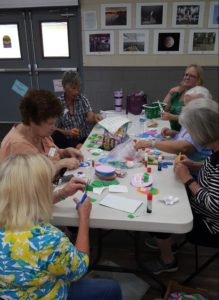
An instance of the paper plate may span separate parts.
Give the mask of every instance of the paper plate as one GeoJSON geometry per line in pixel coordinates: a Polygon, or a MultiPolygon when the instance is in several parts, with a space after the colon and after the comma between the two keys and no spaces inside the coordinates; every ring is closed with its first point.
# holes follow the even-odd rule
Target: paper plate
{"type": "Polygon", "coordinates": [[[144,173],[136,173],[138,174],[134,174],[131,179],[131,184],[135,187],[144,187],[152,185],[153,181],[153,178],[151,174],[149,174],[149,180],[146,182],[143,181],[143,179],[144,173]]]}

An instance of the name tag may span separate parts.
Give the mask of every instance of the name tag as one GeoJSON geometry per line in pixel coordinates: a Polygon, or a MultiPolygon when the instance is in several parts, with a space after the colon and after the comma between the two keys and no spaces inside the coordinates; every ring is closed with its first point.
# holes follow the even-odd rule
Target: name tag
{"type": "Polygon", "coordinates": [[[51,147],[49,150],[48,155],[50,157],[54,157],[54,156],[56,152],[56,148],[55,147],[51,147]]]}

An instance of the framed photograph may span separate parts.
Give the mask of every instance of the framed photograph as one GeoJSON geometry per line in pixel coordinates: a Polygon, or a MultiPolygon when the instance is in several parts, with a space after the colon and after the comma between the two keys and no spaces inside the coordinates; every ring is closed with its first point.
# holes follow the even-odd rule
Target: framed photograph
{"type": "Polygon", "coordinates": [[[167,8],[167,4],[165,3],[137,3],[136,6],[136,28],[159,28],[166,27],[167,8]]]}
{"type": "Polygon", "coordinates": [[[204,3],[204,2],[195,1],[193,2],[181,2],[173,3],[172,25],[172,27],[199,27],[203,26],[204,3]]]}
{"type": "Polygon", "coordinates": [[[189,42],[189,47],[188,52],[194,54],[218,54],[218,30],[209,29],[205,30],[206,29],[203,29],[199,30],[192,30],[190,31],[189,42]]]}
{"type": "Polygon", "coordinates": [[[101,28],[104,29],[127,29],[131,27],[131,5],[129,4],[122,3],[120,4],[101,4],[101,28]]]}
{"type": "Polygon", "coordinates": [[[148,40],[149,34],[148,30],[124,30],[119,32],[119,54],[144,54],[148,53],[148,40]]]}
{"type": "Polygon", "coordinates": [[[112,31],[86,31],[85,34],[85,50],[87,55],[97,55],[114,54],[114,32],[112,31]]]}
{"type": "Polygon", "coordinates": [[[208,27],[211,28],[219,28],[219,2],[217,1],[212,1],[211,3],[210,1],[209,17],[208,27]]]}
{"type": "Polygon", "coordinates": [[[184,37],[184,30],[155,30],[154,33],[154,44],[153,53],[156,54],[179,54],[183,53],[184,37]]]}

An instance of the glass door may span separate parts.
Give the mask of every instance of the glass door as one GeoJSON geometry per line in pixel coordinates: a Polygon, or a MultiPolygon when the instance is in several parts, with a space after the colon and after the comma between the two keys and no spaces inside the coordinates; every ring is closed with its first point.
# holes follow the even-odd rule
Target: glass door
{"type": "Polygon", "coordinates": [[[0,11],[0,86],[1,92],[0,103],[1,107],[0,114],[0,122],[10,122],[19,121],[19,115],[18,104],[21,97],[31,88],[47,89],[57,94],[60,94],[60,79],[63,72],[70,69],[74,69],[81,72],[82,60],[81,40],[80,17],[79,8],[67,8],[50,8],[7,11],[0,11]]]}

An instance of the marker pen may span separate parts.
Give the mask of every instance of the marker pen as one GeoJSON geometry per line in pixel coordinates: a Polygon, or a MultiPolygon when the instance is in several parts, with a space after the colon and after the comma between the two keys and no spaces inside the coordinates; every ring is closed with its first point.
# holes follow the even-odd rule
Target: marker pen
{"type": "Polygon", "coordinates": [[[153,195],[150,193],[148,193],[147,196],[147,213],[152,213],[152,203],[153,195]]]}
{"type": "Polygon", "coordinates": [[[76,208],[77,210],[81,204],[82,205],[85,200],[86,200],[87,196],[87,195],[88,194],[84,193],[80,201],[77,203],[76,208]]]}

